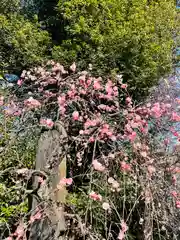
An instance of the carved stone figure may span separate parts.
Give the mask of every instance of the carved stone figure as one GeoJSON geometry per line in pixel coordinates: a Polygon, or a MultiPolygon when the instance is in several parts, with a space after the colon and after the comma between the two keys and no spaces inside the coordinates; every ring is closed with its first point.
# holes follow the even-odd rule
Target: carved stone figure
{"type": "Polygon", "coordinates": [[[64,214],[63,204],[65,200],[67,192],[66,188],[64,187],[57,189],[58,184],[62,178],[66,178],[66,163],[65,146],[62,146],[61,142],[62,138],[67,138],[67,135],[62,123],[61,122],[57,122],[54,129],[44,132],[41,136],[39,140],[36,159],[36,164],[35,166],[36,170],[40,170],[46,174],[46,178],[42,184],[37,181],[39,180],[37,176],[34,177],[34,181],[33,188],[38,189],[37,193],[38,197],[33,196],[32,203],[32,216],[37,208],[43,208],[43,216],[40,220],[33,222],[31,228],[30,233],[29,240],[60,240],[64,238],[61,236],[66,229],[64,214]]]}

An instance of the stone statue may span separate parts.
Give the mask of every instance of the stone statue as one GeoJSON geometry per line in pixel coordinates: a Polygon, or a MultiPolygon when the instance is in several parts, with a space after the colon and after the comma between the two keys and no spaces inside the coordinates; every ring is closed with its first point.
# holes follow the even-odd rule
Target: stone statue
{"type": "Polygon", "coordinates": [[[66,229],[66,225],[65,221],[63,204],[67,195],[67,191],[65,187],[57,189],[58,184],[62,178],[66,178],[66,154],[65,147],[67,146],[62,146],[61,140],[68,137],[62,123],[60,121],[55,124],[54,129],[44,132],[39,139],[36,159],[36,163],[35,167],[37,171],[41,171],[46,174],[46,178],[43,184],[39,184],[37,175],[34,178],[33,190],[38,188],[37,194],[38,192],[39,200],[35,195],[32,199],[32,216],[37,207],[43,209],[43,217],[39,220],[32,223],[30,229],[29,240],[46,240],[50,239],[57,240],[61,240],[64,238],[61,236],[66,229]]]}

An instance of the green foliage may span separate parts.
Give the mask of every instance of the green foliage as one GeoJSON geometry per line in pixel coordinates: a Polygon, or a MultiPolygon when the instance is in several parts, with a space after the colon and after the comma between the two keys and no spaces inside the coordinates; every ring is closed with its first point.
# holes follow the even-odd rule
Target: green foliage
{"type": "Polygon", "coordinates": [[[26,0],[23,7],[23,14],[27,16],[29,18],[27,19],[32,19],[32,16],[37,15],[40,24],[42,29],[46,29],[50,34],[52,38],[53,43],[56,44],[60,44],[63,38],[64,39],[65,39],[64,30],[64,24],[65,24],[63,20],[60,16],[57,16],[57,11],[56,7],[58,2],[58,0],[50,0],[52,1],[46,0],[26,0]]]}
{"type": "Polygon", "coordinates": [[[4,0],[0,0],[0,14],[9,14],[11,11],[11,13],[14,12],[18,12],[20,9],[20,0],[10,0],[12,1],[4,0]]]}
{"type": "Polygon", "coordinates": [[[4,184],[0,184],[0,224],[6,222],[8,222],[12,217],[15,218],[19,216],[20,214],[24,214],[27,213],[28,209],[27,205],[27,201],[25,201],[21,202],[21,197],[19,193],[20,193],[15,187],[7,188],[8,187],[4,184]],[[19,201],[20,199],[20,204],[14,204],[17,203],[19,201]]]}
{"type": "Polygon", "coordinates": [[[15,135],[14,131],[15,125],[19,124],[19,119],[15,117],[5,116],[1,111],[0,118],[0,131],[1,135],[0,140],[0,193],[0,224],[12,222],[17,221],[19,217],[25,214],[28,210],[28,206],[27,197],[25,194],[25,190],[27,187],[27,180],[22,179],[17,177],[15,168],[33,168],[36,150],[37,138],[37,134],[34,133],[27,136],[25,135],[21,136],[15,135]]]}
{"type": "Polygon", "coordinates": [[[132,92],[137,94],[137,89],[139,94],[146,93],[150,87],[157,83],[158,78],[170,71],[172,63],[172,51],[173,45],[172,34],[175,29],[175,21],[176,11],[174,1],[170,0],[160,1],[155,0],[151,1],[143,0],[142,1],[136,0],[129,1],[123,0],[63,0],[59,0],[58,6],[59,14],[69,23],[65,25],[66,37],[60,47],[54,47],[53,57],[63,62],[68,62],[77,61],[81,68],[87,67],[88,63],[92,63],[94,72],[100,74],[109,73],[111,70],[116,69],[123,73],[125,80],[130,84],[132,92]]]}
{"type": "Polygon", "coordinates": [[[50,40],[48,33],[39,29],[37,24],[31,22],[23,18],[21,15],[11,14],[7,16],[3,15],[0,16],[0,33],[1,37],[0,42],[0,70],[5,69],[9,68],[9,69],[18,71],[22,69],[22,67],[27,67],[25,66],[33,65],[40,62],[44,59],[47,52],[50,40]]]}

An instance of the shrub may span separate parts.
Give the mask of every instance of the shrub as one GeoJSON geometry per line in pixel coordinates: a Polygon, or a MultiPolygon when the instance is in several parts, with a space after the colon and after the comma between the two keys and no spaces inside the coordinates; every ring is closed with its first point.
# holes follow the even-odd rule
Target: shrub
{"type": "Polygon", "coordinates": [[[81,1],[77,0],[59,0],[58,7],[59,14],[65,21],[64,30],[66,33],[66,38],[60,46],[54,46],[53,57],[64,63],[75,61],[79,62],[79,68],[86,68],[90,62],[93,66],[94,72],[98,75],[102,75],[105,73],[110,73],[111,70],[123,73],[124,81],[128,82],[130,89],[137,97],[147,93],[150,87],[156,84],[159,78],[167,73],[171,70],[172,62],[172,52],[173,44],[172,35],[175,30],[175,19],[176,13],[174,1],[149,1],[145,0],[141,1],[134,0],[130,1],[122,0],[103,0],[99,1],[93,0],[85,0],[81,1]]]}
{"type": "Polygon", "coordinates": [[[1,37],[0,42],[0,69],[5,70],[9,69],[11,71],[15,70],[16,72],[27,66],[36,64],[41,62],[46,56],[48,48],[50,42],[50,38],[47,32],[39,29],[37,24],[34,24],[25,19],[21,16],[16,14],[11,14],[7,16],[2,14],[0,17],[0,33],[1,37]]]}
{"type": "MultiPolygon", "coordinates": [[[[73,183],[69,190],[66,207],[69,213],[78,217],[81,228],[78,233],[82,238],[82,234],[96,235],[96,239],[123,239],[126,235],[127,239],[146,239],[147,233],[155,239],[167,238],[172,239],[174,234],[179,236],[179,215],[178,210],[180,206],[178,176],[179,168],[177,155],[170,156],[169,151],[170,139],[162,138],[160,142],[154,138],[154,132],[162,133],[165,129],[179,139],[179,133],[173,129],[170,123],[179,122],[180,118],[179,114],[175,112],[167,97],[161,102],[136,106],[133,102],[128,92],[128,85],[121,83],[122,79],[117,83],[105,79],[92,77],[90,73],[85,71],[75,74],[76,67],[74,63],[67,72],[61,64],[50,61],[46,64],[23,72],[21,86],[16,86],[17,99],[16,106],[10,106],[10,110],[24,109],[21,117],[23,126],[30,126],[45,127],[49,129],[53,128],[53,122],[59,119],[63,122],[68,134],[68,146],[64,151],[66,151],[68,168],[67,177],[73,178],[73,183]],[[163,148],[163,156],[158,153],[158,148],[163,148]],[[24,119],[25,112],[30,118],[24,119]],[[120,104],[124,98],[124,105],[120,104]]],[[[30,220],[26,217],[23,230],[29,229],[30,220]]],[[[63,147],[67,145],[67,139],[61,139],[63,147]]]]}
{"type": "Polygon", "coordinates": [[[27,197],[25,191],[27,188],[28,180],[19,178],[17,169],[32,169],[34,165],[34,161],[36,148],[36,144],[39,133],[35,127],[33,132],[28,130],[24,131],[22,123],[20,124],[21,118],[20,120],[18,112],[10,111],[12,100],[8,91],[4,92],[4,90],[1,94],[1,100],[2,102],[2,94],[4,97],[4,102],[3,106],[1,101],[0,111],[0,160],[1,158],[0,165],[0,226],[0,235],[3,240],[4,234],[7,234],[8,230],[4,232],[5,226],[9,225],[13,226],[14,221],[18,221],[19,218],[25,215],[28,211],[28,204],[27,197]],[[4,109],[6,112],[5,114],[4,109]]]}

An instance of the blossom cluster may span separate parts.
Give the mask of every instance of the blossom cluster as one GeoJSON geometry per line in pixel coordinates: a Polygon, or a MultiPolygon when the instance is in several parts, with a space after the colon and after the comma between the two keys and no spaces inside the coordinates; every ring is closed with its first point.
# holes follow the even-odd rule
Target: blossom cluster
{"type": "MultiPolygon", "coordinates": [[[[136,182],[137,186],[143,188],[142,198],[150,199],[151,191],[146,189],[147,181],[152,182],[159,170],[154,151],[156,149],[151,146],[150,130],[160,131],[165,126],[164,122],[173,123],[180,122],[180,116],[169,102],[161,102],[149,103],[136,106],[128,92],[128,84],[111,79],[104,79],[100,77],[93,77],[87,72],[76,72],[76,65],[74,62],[67,72],[62,65],[50,60],[47,64],[23,72],[21,76],[21,82],[18,83],[18,89],[28,89],[29,86],[33,86],[24,99],[22,108],[19,114],[29,111],[38,111],[41,115],[39,122],[39,126],[44,126],[50,129],[53,128],[56,120],[61,120],[64,124],[68,134],[69,146],[67,152],[69,159],[73,164],[74,170],[73,175],[77,171],[79,175],[88,174],[92,176],[88,179],[91,185],[90,192],[86,192],[88,198],[92,199],[94,204],[102,204],[102,209],[110,213],[112,206],[108,198],[106,198],[100,188],[97,190],[96,180],[99,181],[108,188],[107,193],[113,194],[114,198],[121,195],[121,191],[125,191],[124,182],[127,176],[136,182]],[[69,149],[74,145],[75,154],[69,149]],[[53,117],[51,117],[51,111],[53,111],[53,117]],[[153,127],[149,126],[151,122],[153,127]]],[[[118,238],[120,240],[124,240],[128,230],[125,217],[124,220],[119,221],[120,228],[118,238]]],[[[57,190],[76,182],[71,178],[63,178],[57,186],[57,190]]],[[[167,130],[180,139],[179,133],[169,124],[167,130]]],[[[171,195],[176,199],[176,207],[180,209],[180,203],[175,192],[171,195]]],[[[169,143],[169,139],[165,138],[162,144],[165,150],[169,143]]],[[[38,214],[30,218],[30,222],[37,220],[41,214],[38,214]]],[[[176,183],[174,172],[177,167],[175,167],[169,171],[176,183]]],[[[4,98],[0,97],[0,105],[4,105],[4,98]]],[[[17,109],[16,104],[9,109],[17,109]]],[[[62,145],[65,144],[62,139],[62,145]]]]}

